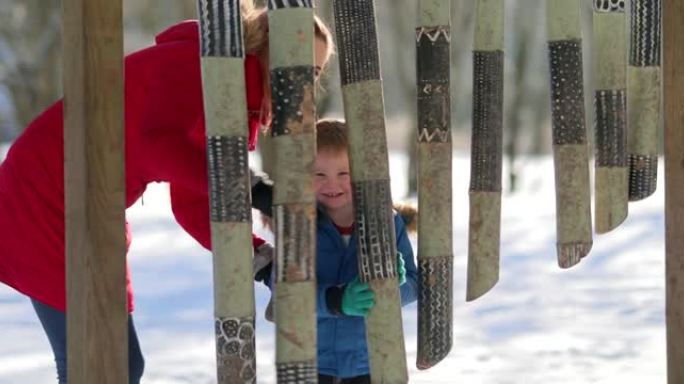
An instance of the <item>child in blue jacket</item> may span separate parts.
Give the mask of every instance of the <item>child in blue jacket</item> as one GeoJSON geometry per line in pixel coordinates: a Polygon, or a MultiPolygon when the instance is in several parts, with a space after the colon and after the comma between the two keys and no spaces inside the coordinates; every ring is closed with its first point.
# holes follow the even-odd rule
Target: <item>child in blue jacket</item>
{"type": "MultiPolygon", "coordinates": [[[[369,362],[366,339],[365,318],[374,303],[374,294],[366,283],[359,282],[358,275],[357,249],[349,166],[347,129],[344,122],[337,120],[322,120],[317,123],[317,154],[315,162],[314,186],[318,204],[317,227],[317,294],[318,360],[319,383],[342,383],[347,384],[370,383],[369,362]]],[[[394,219],[397,243],[400,287],[402,306],[417,300],[417,271],[404,220],[399,214],[395,214],[394,219]]]]}

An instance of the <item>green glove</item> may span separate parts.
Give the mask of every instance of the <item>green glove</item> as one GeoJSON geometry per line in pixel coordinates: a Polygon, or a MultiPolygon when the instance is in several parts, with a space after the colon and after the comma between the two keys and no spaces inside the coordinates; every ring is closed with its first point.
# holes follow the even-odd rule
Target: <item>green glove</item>
{"type": "Polygon", "coordinates": [[[347,284],[344,290],[342,297],[341,309],[344,314],[350,316],[361,316],[365,317],[374,304],[374,298],[375,294],[370,289],[368,283],[361,283],[357,276],[353,281],[347,284]]]}
{"type": "Polygon", "coordinates": [[[400,286],[406,283],[406,271],[405,264],[402,253],[401,252],[397,252],[397,271],[399,280],[399,284],[400,286]]]}

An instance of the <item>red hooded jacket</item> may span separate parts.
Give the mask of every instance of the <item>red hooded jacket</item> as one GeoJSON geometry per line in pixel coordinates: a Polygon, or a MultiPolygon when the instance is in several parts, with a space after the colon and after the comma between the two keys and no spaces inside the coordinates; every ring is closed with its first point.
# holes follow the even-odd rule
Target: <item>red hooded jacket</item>
{"type": "MultiPolygon", "coordinates": [[[[169,182],[172,190],[172,206],[177,222],[206,248],[210,248],[208,188],[199,48],[198,25],[197,21],[186,21],[173,26],[157,36],[155,45],[129,55],[125,59],[125,139],[126,207],[130,207],[143,194],[149,182],[169,182]]],[[[41,302],[63,311],[66,307],[65,265],[63,115],[62,102],[58,101],[33,121],[13,144],[0,168],[0,281],[41,302]]],[[[259,110],[262,102],[262,85],[260,65],[256,57],[248,55],[245,61],[246,91],[249,110],[259,110]]],[[[254,147],[259,121],[250,117],[250,150],[254,147]]],[[[133,310],[132,287],[127,273],[127,287],[129,311],[133,310]]],[[[264,241],[254,236],[253,246],[261,245],[264,241]]],[[[130,233],[126,227],[127,244],[130,244],[130,233]]]]}

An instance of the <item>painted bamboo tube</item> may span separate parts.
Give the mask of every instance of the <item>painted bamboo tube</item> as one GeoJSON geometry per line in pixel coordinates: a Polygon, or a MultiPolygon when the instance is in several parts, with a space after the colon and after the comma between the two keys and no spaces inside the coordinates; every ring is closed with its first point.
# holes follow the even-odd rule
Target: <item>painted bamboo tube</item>
{"type": "Polygon", "coordinates": [[[502,157],[503,79],[504,60],[503,41],[504,19],[504,0],[477,0],[473,60],[473,101],[471,159],[469,237],[466,300],[474,300],[486,293],[497,283],[499,275],[502,157]]]}
{"type": "Polygon", "coordinates": [[[556,202],[557,254],[558,263],[561,268],[568,268],[578,263],[580,259],[588,254],[592,246],[591,200],[589,158],[585,112],[582,57],[582,37],[580,21],[580,1],[556,0],[548,0],[547,5],[547,24],[551,93],[552,130],[555,178],[556,202]]]}
{"type": "Polygon", "coordinates": [[[358,227],[358,255],[360,281],[368,282],[375,295],[375,304],[366,319],[367,339],[372,383],[407,383],[408,379],[397,272],[396,243],[392,210],[387,144],[384,117],[384,108],[375,18],[374,0],[334,0],[335,27],[339,53],[340,72],[345,116],[349,129],[351,174],[356,223],[358,227]]]}
{"type": "Polygon", "coordinates": [[[452,176],[452,160],[450,82],[450,0],[419,0],[418,5],[418,21],[416,31],[417,108],[418,192],[418,252],[418,344],[416,366],[420,369],[428,369],[444,359],[452,348],[453,289],[452,176]]]}
{"type": "Polygon", "coordinates": [[[315,196],[313,188],[313,168],[316,150],[314,88],[314,30],[312,1],[308,0],[269,0],[269,5],[270,71],[273,116],[272,129],[274,159],[273,170],[274,192],[273,196],[276,244],[275,301],[277,383],[317,383],[316,312],[316,219],[315,196]]]}
{"type": "Polygon", "coordinates": [[[253,273],[252,259],[250,186],[247,147],[248,122],[246,112],[244,72],[244,51],[239,0],[199,0],[199,9],[201,48],[201,64],[203,88],[209,185],[211,232],[213,257],[215,330],[218,383],[256,383],[255,356],[255,306],[252,277],[253,273]]]}
{"type": "Polygon", "coordinates": [[[627,151],[629,158],[629,201],[635,201],[643,199],[654,193],[656,188],[658,155],[658,141],[660,121],[661,87],[660,49],[661,45],[661,0],[632,0],[630,12],[630,47],[627,86],[628,135],[627,140],[627,151]]]}
{"type": "Polygon", "coordinates": [[[125,224],[124,127],[122,1],[102,0],[64,0],[62,4],[63,26],[64,142],[65,232],[67,311],[67,346],[69,383],[95,383],[118,384],[128,382],[128,317],[125,278],[126,242],[122,232],[125,224]]]}
{"type": "Polygon", "coordinates": [[[627,163],[626,146],[626,129],[627,117],[626,110],[627,48],[625,0],[593,0],[593,34],[594,52],[593,57],[594,85],[595,159],[595,228],[598,233],[606,233],[617,227],[626,219],[628,212],[629,167],[627,163]]]}
{"type": "Polygon", "coordinates": [[[681,44],[681,38],[684,33],[684,0],[663,0],[663,46],[664,126],[665,210],[666,305],[667,383],[672,384],[684,383],[684,307],[684,237],[682,231],[684,227],[684,73],[684,51],[681,44]]]}

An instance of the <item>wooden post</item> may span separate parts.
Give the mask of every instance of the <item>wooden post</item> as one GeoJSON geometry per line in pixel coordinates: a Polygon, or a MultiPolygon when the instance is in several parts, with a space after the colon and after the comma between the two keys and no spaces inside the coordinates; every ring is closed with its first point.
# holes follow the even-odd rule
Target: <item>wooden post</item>
{"type": "Polygon", "coordinates": [[[665,211],[666,283],[666,310],[668,373],[668,384],[684,384],[684,310],[684,139],[684,69],[684,51],[681,44],[681,37],[684,33],[684,0],[663,0],[663,57],[665,128],[665,211]]]}
{"type": "Polygon", "coordinates": [[[125,265],[126,244],[124,235],[125,221],[124,136],[122,2],[118,0],[63,0],[64,98],[65,201],[68,361],[68,383],[128,383],[128,343],[125,265]]]}
{"type": "Polygon", "coordinates": [[[316,147],[314,89],[314,25],[312,0],[270,0],[269,5],[269,31],[270,71],[273,118],[272,126],[273,148],[275,153],[273,167],[274,192],[273,196],[276,242],[275,304],[277,381],[282,384],[307,383],[317,383],[317,370],[316,265],[316,203],[313,179],[316,147]]]}
{"type": "Polygon", "coordinates": [[[216,340],[217,382],[221,384],[232,383],[254,383],[256,379],[255,334],[254,330],[255,316],[251,230],[252,229],[248,159],[248,123],[245,98],[244,53],[239,0],[199,0],[201,46],[201,62],[206,129],[207,162],[209,179],[210,213],[213,261],[215,334],[216,340]]]}

